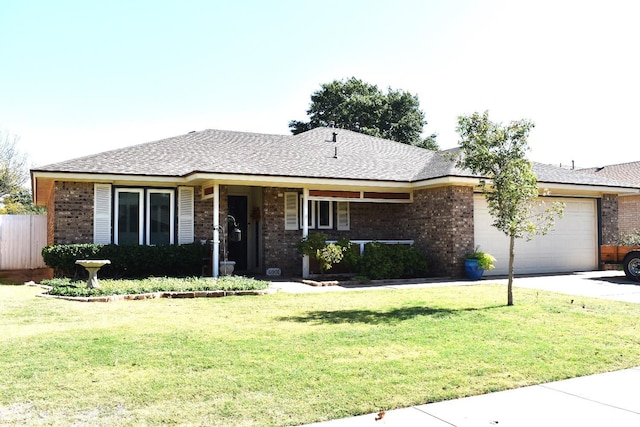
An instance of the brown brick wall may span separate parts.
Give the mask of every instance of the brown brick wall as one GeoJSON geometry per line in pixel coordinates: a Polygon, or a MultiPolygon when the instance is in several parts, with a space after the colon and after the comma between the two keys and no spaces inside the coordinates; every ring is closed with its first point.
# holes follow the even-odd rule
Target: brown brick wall
{"type": "MultiPolygon", "coordinates": [[[[417,191],[414,195],[414,202],[409,204],[379,203],[367,203],[351,202],[350,207],[351,230],[347,231],[327,230],[311,230],[310,232],[325,232],[330,240],[346,237],[352,240],[397,239],[413,239],[418,247],[424,250],[431,260],[431,267],[433,275],[462,276],[463,255],[473,248],[473,192],[471,187],[447,187],[436,189],[417,191]]],[[[279,267],[285,276],[301,275],[301,258],[296,248],[296,244],[302,236],[301,230],[284,231],[284,193],[288,191],[298,192],[298,189],[264,188],[263,228],[264,238],[264,268],[279,267]]]]}
{"type": "Polygon", "coordinates": [[[618,195],[604,194],[601,200],[602,244],[616,244],[619,238],[618,209],[618,195]]]}
{"type": "Polygon", "coordinates": [[[636,234],[640,229],[640,196],[626,196],[618,198],[618,217],[619,225],[618,225],[620,234],[636,234]]]}
{"type": "Polygon", "coordinates": [[[65,182],[56,182],[53,191],[54,195],[53,200],[52,228],[54,244],[64,244],[87,243],[93,242],[93,211],[94,189],[93,183],[65,182]]]}
{"type": "MultiPolygon", "coordinates": [[[[196,187],[194,195],[194,238],[196,242],[203,240],[211,240],[213,237],[213,199],[202,200],[202,187],[196,187]]],[[[219,224],[224,225],[224,218],[226,218],[227,206],[228,205],[227,198],[228,191],[227,186],[220,186],[220,217],[219,224]]]]}
{"type": "Polygon", "coordinates": [[[194,193],[194,238],[196,242],[203,240],[211,240],[213,237],[213,199],[202,200],[202,187],[196,187],[194,193]]]}
{"type": "Polygon", "coordinates": [[[302,264],[301,257],[297,250],[296,245],[302,235],[301,230],[293,230],[289,231],[284,229],[284,193],[288,191],[299,191],[296,189],[288,189],[268,187],[263,189],[263,203],[262,222],[264,249],[263,264],[264,268],[280,268],[283,276],[300,276],[302,273],[302,264]]]}
{"type": "Polygon", "coordinates": [[[424,250],[430,259],[430,270],[433,275],[458,277],[463,275],[463,255],[474,247],[473,196],[473,189],[469,187],[443,187],[414,192],[414,203],[407,206],[407,216],[412,219],[407,223],[407,230],[415,241],[415,245],[424,250]]]}

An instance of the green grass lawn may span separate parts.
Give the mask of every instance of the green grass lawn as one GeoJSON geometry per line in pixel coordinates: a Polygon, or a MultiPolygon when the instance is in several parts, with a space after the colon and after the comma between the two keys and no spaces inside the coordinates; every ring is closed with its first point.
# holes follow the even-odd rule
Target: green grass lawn
{"type": "Polygon", "coordinates": [[[65,425],[126,425],[289,426],[420,404],[640,365],[640,306],[515,288],[516,306],[505,307],[506,288],[496,285],[393,290],[190,299],[166,299],[88,303],[35,297],[41,290],[32,287],[0,285],[0,424],[65,425]]]}

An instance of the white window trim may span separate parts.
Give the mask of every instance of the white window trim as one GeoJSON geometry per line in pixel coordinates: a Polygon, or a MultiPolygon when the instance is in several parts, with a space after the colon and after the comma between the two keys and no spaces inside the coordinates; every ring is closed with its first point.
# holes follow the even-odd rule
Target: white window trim
{"type": "Polygon", "coordinates": [[[149,245],[151,240],[150,235],[151,232],[150,227],[151,205],[150,200],[152,194],[170,194],[170,240],[169,244],[174,245],[174,234],[175,212],[175,194],[174,190],[168,189],[148,189],[146,192],[146,202],[143,208],[145,214],[146,220],[146,225],[145,229],[146,241],[149,245]]]}
{"type": "MultiPolygon", "coordinates": [[[[315,229],[315,225],[316,207],[315,201],[308,200],[309,207],[308,212],[309,217],[308,228],[311,229],[315,229]]],[[[299,199],[299,228],[302,229],[303,227],[303,208],[302,210],[303,202],[303,195],[300,195],[299,199]]]]}
{"type": "MultiPolygon", "coordinates": [[[[335,229],[339,231],[350,231],[350,201],[323,200],[313,199],[309,201],[309,218],[308,229],[335,229]],[[316,220],[317,213],[319,212],[319,203],[329,202],[329,225],[319,225],[319,218],[316,220]],[[334,210],[336,211],[336,219],[334,222],[334,210]],[[334,209],[334,201],[336,205],[334,209]],[[318,223],[316,228],[316,222],[318,223]]],[[[303,200],[303,196],[296,192],[284,192],[284,214],[285,230],[297,230],[303,228],[303,211],[302,206],[303,200]]]]}
{"type": "Polygon", "coordinates": [[[318,214],[318,224],[317,229],[333,229],[333,201],[314,201],[312,205],[314,208],[314,219],[316,210],[318,214]],[[320,222],[320,203],[328,203],[329,211],[329,215],[328,217],[329,223],[323,226],[320,222]]]}
{"type": "Polygon", "coordinates": [[[114,205],[114,234],[113,239],[115,244],[119,244],[118,233],[119,235],[119,197],[118,197],[120,193],[138,193],[140,210],[139,215],[139,240],[138,244],[143,245],[144,243],[143,237],[144,223],[145,204],[144,201],[144,190],[136,188],[118,188],[115,190],[114,205]]]}

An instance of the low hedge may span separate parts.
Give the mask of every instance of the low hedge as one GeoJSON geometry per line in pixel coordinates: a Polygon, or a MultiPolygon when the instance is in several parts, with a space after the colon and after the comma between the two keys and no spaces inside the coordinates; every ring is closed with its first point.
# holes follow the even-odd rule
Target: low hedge
{"type": "Polygon", "coordinates": [[[269,282],[238,276],[224,276],[219,278],[187,277],[183,278],[167,277],[154,277],[137,280],[115,280],[109,279],[101,280],[99,288],[87,288],[85,281],[73,281],[68,278],[56,278],[42,281],[42,284],[52,287],[46,294],[58,296],[88,297],[152,293],[157,292],[181,292],[204,291],[214,291],[218,290],[229,291],[264,290],[268,288],[269,282]]]}
{"type": "Polygon", "coordinates": [[[365,245],[364,253],[357,261],[357,267],[360,275],[372,279],[386,279],[415,278],[426,277],[429,272],[428,262],[425,254],[415,246],[388,244],[377,242],[370,242],[365,245]]]}
{"type": "Polygon", "coordinates": [[[87,259],[105,259],[111,262],[100,269],[99,274],[100,278],[141,278],[153,276],[171,276],[178,277],[199,276],[202,271],[203,258],[206,252],[204,246],[198,243],[191,244],[153,246],[137,245],[122,245],[80,244],[54,245],[43,247],[42,254],[45,264],[54,270],[55,277],[67,277],[72,278],[87,277],[88,274],[84,268],[75,264],[76,260],[87,259]]]}

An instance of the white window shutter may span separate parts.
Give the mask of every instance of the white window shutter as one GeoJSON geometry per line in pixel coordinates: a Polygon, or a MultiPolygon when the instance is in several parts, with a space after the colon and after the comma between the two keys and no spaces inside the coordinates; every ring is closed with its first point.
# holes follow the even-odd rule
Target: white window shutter
{"type": "Polygon", "coordinates": [[[194,243],[194,187],[178,187],[178,244],[194,243]]]}
{"type": "Polygon", "coordinates": [[[112,199],[111,184],[100,184],[96,183],[94,186],[94,213],[93,240],[95,244],[111,244],[112,199]]]}
{"type": "Polygon", "coordinates": [[[285,204],[285,230],[298,230],[298,193],[292,192],[287,192],[284,194],[285,198],[284,202],[285,204]]]}
{"type": "Polygon", "coordinates": [[[337,202],[337,230],[344,230],[346,231],[350,230],[350,217],[349,202],[337,202]]]}

